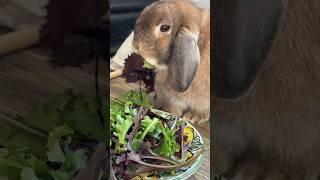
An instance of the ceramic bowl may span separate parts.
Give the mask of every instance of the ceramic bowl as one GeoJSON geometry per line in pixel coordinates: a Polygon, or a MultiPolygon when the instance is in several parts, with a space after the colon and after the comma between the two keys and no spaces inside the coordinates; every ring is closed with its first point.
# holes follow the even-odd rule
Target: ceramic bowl
{"type": "MultiPolygon", "coordinates": [[[[186,167],[181,168],[177,170],[172,173],[161,173],[155,177],[153,176],[152,180],[153,179],[155,178],[161,180],[185,180],[191,176],[200,168],[204,161],[204,154],[201,154],[192,164],[186,167]]],[[[189,123],[187,123],[186,127],[189,127],[193,129],[193,137],[194,137],[188,150],[191,154],[195,154],[204,148],[204,143],[202,138],[200,134],[196,129],[196,128],[189,123]]],[[[176,123],[180,121],[184,121],[183,119],[176,117],[173,115],[167,112],[161,111],[162,110],[151,109],[152,112],[160,116],[166,120],[166,123],[169,127],[176,123]]],[[[117,179],[112,175],[115,180],[117,179]]]]}

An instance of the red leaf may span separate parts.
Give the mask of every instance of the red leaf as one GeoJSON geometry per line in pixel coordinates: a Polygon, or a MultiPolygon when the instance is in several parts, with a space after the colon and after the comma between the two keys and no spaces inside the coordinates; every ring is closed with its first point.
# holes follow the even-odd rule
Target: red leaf
{"type": "Polygon", "coordinates": [[[130,83],[134,83],[140,80],[144,82],[148,93],[154,91],[154,86],[156,74],[155,73],[153,70],[147,69],[143,67],[144,63],[144,58],[141,56],[135,53],[133,53],[126,59],[125,60],[125,66],[123,72],[123,76],[126,78],[126,82],[130,83]]]}

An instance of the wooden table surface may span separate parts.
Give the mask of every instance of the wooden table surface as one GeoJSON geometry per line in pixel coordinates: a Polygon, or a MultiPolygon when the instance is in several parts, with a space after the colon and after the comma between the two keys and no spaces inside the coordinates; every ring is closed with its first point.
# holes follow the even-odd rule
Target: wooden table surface
{"type": "MultiPolygon", "coordinates": [[[[196,173],[187,180],[209,180],[210,178],[210,124],[211,123],[208,122],[195,126],[198,131],[199,131],[203,138],[205,146],[205,154],[204,152],[205,158],[204,162],[202,165],[196,173]]],[[[111,98],[115,98],[122,94],[131,89],[138,89],[139,85],[138,84],[130,83],[131,84],[126,83],[124,79],[122,78],[115,78],[117,79],[112,79],[110,82],[110,94],[111,98]]]]}
{"type": "MultiPolygon", "coordinates": [[[[31,48],[0,57],[0,118],[9,118],[5,116],[13,116],[24,113],[32,109],[34,103],[45,101],[48,98],[57,93],[60,93],[69,88],[73,88],[79,91],[85,95],[95,97],[95,91],[94,64],[85,64],[82,68],[72,67],[53,67],[50,62],[51,58],[48,52],[40,48],[31,48]]],[[[99,78],[100,76],[99,84],[100,83],[101,92],[105,91],[108,86],[107,82],[107,78],[102,76],[106,73],[101,70],[106,68],[99,67],[101,68],[99,78]]]]}

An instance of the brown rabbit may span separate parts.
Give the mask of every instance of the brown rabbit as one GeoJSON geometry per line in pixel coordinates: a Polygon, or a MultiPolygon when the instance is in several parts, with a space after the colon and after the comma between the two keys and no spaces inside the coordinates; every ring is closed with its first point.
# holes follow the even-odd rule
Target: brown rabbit
{"type": "Polygon", "coordinates": [[[157,97],[155,101],[156,107],[170,112],[178,116],[182,116],[192,122],[202,122],[209,119],[210,107],[210,17],[209,12],[199,8],[187,1],[181,0],[164,0],[155,2],[145,8],[138,18],[135,25],[134,32],[133,46],[140,55],[144,57],[147,61],[156,67],[156,74],[155,91],[157,97]]]}
{"type": "Polygon", "coordinates": [[[213,2],[214,22],[214,45],[215,49],[212,72],[214,101],[213,116],[212,144],[214,153],[212,162],[213,172],[237,180],[318,180],[320,173],[320,23],[320,0],[237,0],[218,0],[213,2]]]}

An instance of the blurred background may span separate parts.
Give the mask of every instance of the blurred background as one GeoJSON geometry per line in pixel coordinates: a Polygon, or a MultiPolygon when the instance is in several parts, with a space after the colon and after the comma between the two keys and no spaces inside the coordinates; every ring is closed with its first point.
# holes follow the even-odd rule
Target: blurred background
{"type": "Polygon", "coordinates": [[[106,99],[108,92],[107,63],[108,51],[108,2],[103,0],[0,0],[0,165],[0,179],[18,180],[23,179],[29,180],[34,179],[79,179],[91,180],[102,179],[107,165],[105,145],[106,139],[106,99]],[[63,138],[69,138],[68,142],[63,138]]]}

